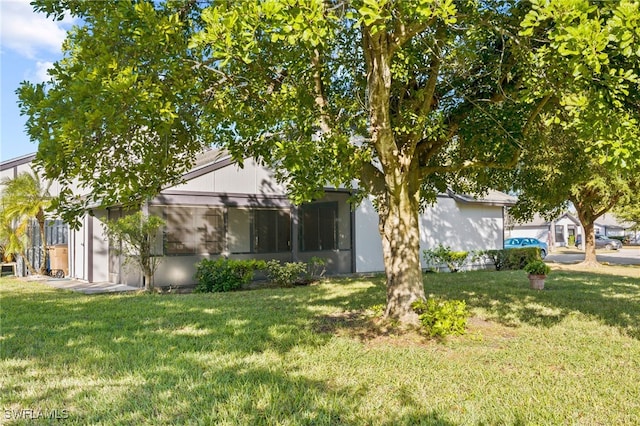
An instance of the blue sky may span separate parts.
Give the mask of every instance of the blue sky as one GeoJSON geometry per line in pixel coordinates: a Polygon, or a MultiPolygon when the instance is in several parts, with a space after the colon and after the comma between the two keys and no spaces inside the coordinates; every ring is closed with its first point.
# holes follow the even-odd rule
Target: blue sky
{"type": "Polygon", "coordinates": [[[48,79],[46,69],[62,57],[61,46],[67,29],[71,27],[72,21],[68,19],[58,22],[48,19],[42,14],[34,13],[28,0],[0,0],[0,76],[1,84],[0,157],[2,161],[35,152],[38,146],[30,141],[24,130],[25,117],[21,117],[15,92],[22,81],[41,82],[48,79]]]}

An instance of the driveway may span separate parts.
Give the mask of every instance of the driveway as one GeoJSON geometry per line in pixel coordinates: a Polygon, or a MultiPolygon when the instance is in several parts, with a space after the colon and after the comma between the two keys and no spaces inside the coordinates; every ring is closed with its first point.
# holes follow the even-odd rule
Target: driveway
{"type": "MultiPolygon", "coordinates": [[[[611,264],[624,265],[640,265],[640,247],[624,247],[619,251],[597,250],[596,254],[598,262],[606,262],[611,264]]],[[[569,264],[578,263],[584,260],[585,254],[577,249],[560,249],[552,253],[548,254],[544,261],[569,264]]]]}

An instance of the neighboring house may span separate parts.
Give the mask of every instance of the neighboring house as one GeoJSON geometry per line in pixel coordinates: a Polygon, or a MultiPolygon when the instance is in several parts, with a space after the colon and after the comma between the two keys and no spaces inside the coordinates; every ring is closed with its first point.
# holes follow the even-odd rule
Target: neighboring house
{"type": "Polygon", "coordinates": [[[579,220],[574,216],[568,213],[565,213],[553,220],[548,220],[537,214],[534,217],[531,221],[523,223],[516,222],[510,217],[507,218],[506,233],[506,238],[518,237],[535,238],[546,243],[551,247],[565,247],[571,244],[577,236],[583,234],[583,229],[579,220]]]}
{"type": "MultiPolygon", "coordinates": [[[[178,286],[192,284],[196,262],[202,259],[223,256],[238,258],[277,259],[283,261],[307,261],[314,257],[327,259],[327,273],[336,274],[378,272],[384,270],[381,239],[378,230],[378,217],[369,198],[353,209],[349,202],[350,192],[345,189],[326,188],[323,198],[296,207],[287,198],[285,188],[275,180],[272,171],[247,158],[242,169],[227,156],[213,150],[200,155],[192,171],[184,175],[184,183],[165,189],[145,206],[148,212],[162,217],[167,222],[155,252],[165,256],[155,275],[155,286],[178,286]]],[[[426,208],[421,215],[421,250],[435,247],[441,243],[455,250],[502,249],[504,234],[504,206],[514,205],[515,199],[498,192],[491,192],[481,199],[449,192],[439,196],[435,205],[426,208]]],[[[81,221],[81,228],[68,232],[69,276],[90,282],[112,282],[138,285],[142,280],[137,273],[125,268],[120,258],[114,254],[105,238],[102,223],[107,219],[116,219],[126,213],[117,207],[92,209],[81,221]]],[[[3,173],[16,173],[20,169],[28,169],[33,156],[2,163],[3,173]]]]}
{"type": "Polygon", "coordinates": [[[633,224],[619,221],[612,213],[606,213],[595,221],[594,226],[595,233],[605,235],[611,237],[621,237],[635,234],[628,228],[631,228],[633,224]]]}

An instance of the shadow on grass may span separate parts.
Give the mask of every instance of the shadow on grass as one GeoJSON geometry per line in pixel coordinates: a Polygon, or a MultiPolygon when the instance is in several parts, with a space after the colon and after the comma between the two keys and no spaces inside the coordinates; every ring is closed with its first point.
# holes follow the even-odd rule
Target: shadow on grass
{"type": "MultiPolygon", "coordinates": [[[[333,336],[315,332],[313,325],[318,310],[360,309],[375,302],[384,291],[376,285],[348,286],[342,291],[321,285],[287,290],[277,289],[220,295],[111,295],[89,296],[60,291],[2,292],[2,345],[0,357],[7,380],[2,383],[2,405],[11,409],[30,408],[68,410],[70,424],[179,424],[188,423],[213,424],[225,422],[235,424],[307,424],[384,423],[384,418],[362,410],[368,390],[367,385],[335,385],[322,374],[320,379],[310,378],[299,356],[327,343],[333,336]]],[[[403,416],[390,418],[386,424],[423,424],[446,425],[444,417],[421,404],[406,406],[402,402],[403,416]]]]}
{"type": "Polygon", "coordinates": [[[562,271],[553,271],[547,278],[544,291],[531,290],[526,275],[523,271],[480,272],[454,274],[430,274],[425,276],[425,292],[452,299],[464,299],[470,307],[478,307],[491,314],[491,319],[508,326],[514,326],[521,322],[536,326],[549,327],[557,324],[570,314],[579,313],[618,329],[634,339],[640,339],[640,279],[628,277],[586,272],[562,271]]]}

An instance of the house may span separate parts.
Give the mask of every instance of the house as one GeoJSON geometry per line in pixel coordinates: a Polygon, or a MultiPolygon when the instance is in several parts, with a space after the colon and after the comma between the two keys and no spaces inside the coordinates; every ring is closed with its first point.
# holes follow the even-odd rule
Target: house
{"type": "Polygon", "coordinates": [[[579,220],[573,215],[569,213],[565,213],[552,220],[548,220],[537,213],[531,221],[523,223],[519,223],[509,216],[507,217],[506,234],[506,238],[520,237],[523,238],[534,238],[547,243],[549,247],[564,247],[572,245],[576,237],[583,234],[583,228],[579,220]]]}
{"type": "Polygon", "coordinates": [[[600,234],[612,237],[621,237],[633,235],[633,231],[630,230],[633,224],[625,222],[619,221],[616,216],[610,213],[605,213],[596,220],[594,224],[594,230],[596,234],[600,234]]]}
{"type": "MultiPolygon", "coordinates": [[[[155,286],[180,286],[193,284],[195,265],[201,259],[222,256],[240,259],[250,258],[287,261],[307,261],[314,257],[326,259],[328,274],[341,274],[377,272],[384,270],[381,239],[378,230],[378,217],[369,198],[354,208],[349,202],[352,193],[342,188],[326,188],[323,198],[299,206],[293,205],[286,196],[286,188],[276,181],[273,172],[251,159],[247,159],[242,168],[223,152],[211,150],[199,156],[192,170],[184,175],[182,184],[165,188],[145,206],[149,213],[162,217],[166,223],[154,252],[165,256],[155,275],[155,286]]],[[[513,205],[515,199],[495,191],[480,199],[450,191],[438,196],[436,203],[422,211],[420,219],[421,249],[433,248],[441,243],[457,250],[496,249],[503,247],[505,206],[513,205]]],[[[139,285],[141,281],[139,274],[125,267],[121,259],[115,255],[104,235],[103,224],[107,219],[116,219],[127,213],[118,207],[93,209],[83,216],[79,230],[68,230],[69,276],[90,282],[109,282],[139,285]]],[[[2,175],[16,175],[19,171],[29,169],[33,155],[2,163],[2,175]]]]}

